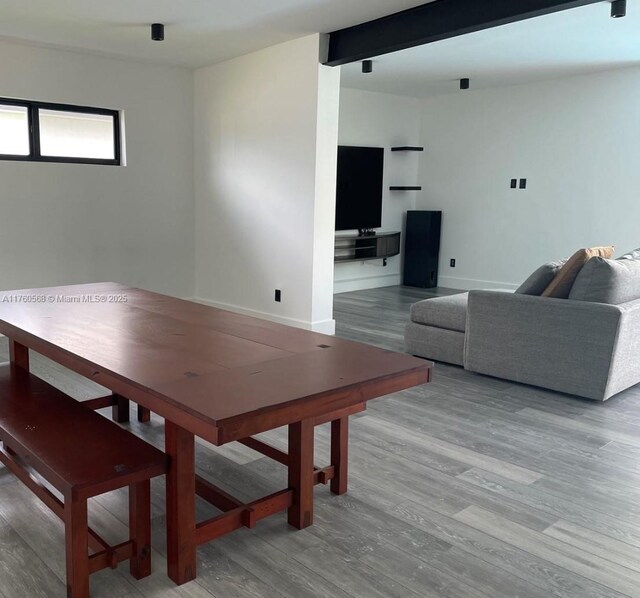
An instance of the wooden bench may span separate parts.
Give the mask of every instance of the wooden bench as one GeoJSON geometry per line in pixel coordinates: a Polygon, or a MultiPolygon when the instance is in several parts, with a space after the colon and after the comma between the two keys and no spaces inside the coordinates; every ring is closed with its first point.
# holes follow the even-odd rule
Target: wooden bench
{"type": "Polygon", "coordinates": [[[89,594],[89,574],[108,567],[115,568],[120,561],[129,560],[131,573],[137,580],[151,573],[150,538],[150,478],[166,473],[168,460],[162,452],[18,366],[3,363],[0,367],[0,439],[4,445],[0,449],[0,461],[21,480],[65,523],[67,587],[69,598],[87,598],[89,594]],[[125,486],[129,486],[129,540],[111,547],[87,525],[87,499],[125,486]],[[62,495],[63,502],[32,473],[37,473],[62,495]]]}

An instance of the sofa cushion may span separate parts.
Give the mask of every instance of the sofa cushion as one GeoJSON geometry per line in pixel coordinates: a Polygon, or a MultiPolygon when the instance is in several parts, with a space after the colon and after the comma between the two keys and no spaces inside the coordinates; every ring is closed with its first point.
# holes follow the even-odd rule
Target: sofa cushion
{"type": "Polygon", "coordinates": [[[426,325],[409,322],[405,329],[405,351],[413,355],[437,361],[459,365],[463,365],[463,360],[465,333],[426,325]]]}
{"type": "Polygon", "coordinates": [[[640,260],[640,248],[639,248],[624,254],[618,258],[616,259],[621,260],[640,260]]]}
{"type": "Polygon", "coordinates": [[[413,322],[445,329],[464,332],[466,325],[466,312],[468,297],[468,293],[451,295],[423,300],[411,306],[410,315],[413,322]]]}
{"type": "Polygon", "coordinates": [[[610,258],[614,251],[614,247],[608,246],[606,247],[597,247],[579,250],[569,258],[549,285],[541,295],[545,297],[562,298],[568,298],[577,276],[585,264],[593,257],[599,256],[605,258],[610,258]]]}
{"type": "Polygon", "coordinates": [[[518,288],[514,293],[538,296],[540,296],[553,280],[567,260],[567,259],[549,262],[544,264],[534,271],[518,288]]]}
{"type": "Polygon", "coordinates": [[[621,260],[609,260],[598,257],[594,257],[586,263],[578,275],[571,291],[569,299],[617,305],[640,298],[640,260],[625,259],[621,260]]]}

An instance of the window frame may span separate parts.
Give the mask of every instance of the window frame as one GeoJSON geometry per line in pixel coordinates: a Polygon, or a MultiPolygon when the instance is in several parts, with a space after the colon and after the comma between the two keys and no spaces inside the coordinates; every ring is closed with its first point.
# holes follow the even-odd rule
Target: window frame
{"type": "Polygon", "coordinates": [[[27,107],[29,140],[29,155],[0,154],[0,160],[56,163],[114,165],[118,166],[122,165],[121,154],[121,135],[120,112],[117,110],[75,105],[24,100],[0,97],[0,105],[27,107]],[[110,116],[113,120],[113,136],[114,158],[110,159],[56,156],[45,156],[41,155],[39,109],[72,112],[84,114],[94,114],[110,116]]]}

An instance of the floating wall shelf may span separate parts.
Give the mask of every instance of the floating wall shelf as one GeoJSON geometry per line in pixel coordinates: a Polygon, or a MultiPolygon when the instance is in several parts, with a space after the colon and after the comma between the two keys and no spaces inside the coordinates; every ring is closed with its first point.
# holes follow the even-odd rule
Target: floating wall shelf
{"type": "Polygon", "coordinates": [[[393,186],[389,187],[390,191],[421,191],[423,187],[419,186],[393,186]]]}
{"type": "Polygon", "coordinates": [[[411,146],[402,146],[400,147],[392,147],[391,150],[393,152],[405,152],[409,151],[416,152],[423,152],[424,148],[423,147],[411,146]]]}
{"type": "Polygon", "coordinates": [[[387,232],[362,236],[350,234],[336,236],[334,246],[335,256],[334,261],[339,262],[362,261],[381,259],[385,259],[400,254],[400,246],[401,232],[387,232]]]}

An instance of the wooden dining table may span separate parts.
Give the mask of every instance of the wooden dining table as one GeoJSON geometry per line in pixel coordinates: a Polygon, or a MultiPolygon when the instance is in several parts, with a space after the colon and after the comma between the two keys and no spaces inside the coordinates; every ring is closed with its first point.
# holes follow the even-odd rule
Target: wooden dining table
{"type": "Polygon", "coordinates": [[[289,524],[301,530],[313,523],[313,489],[316,484],[329,483],[332,493],[341,494],[347,491],[349,417],[365,409],[368,400],[429,382],[432,363],[406,355],[114,283],[99,283],[58,287],[0,292],[0,333],[8,337],[11,362],[28,371],[30,349],[111,390],[111,394],[85,402],[92,409],[112,407],[115,420],[128,421],[130,401],[137,403],[139,420],[147,421],[150,411],[165,419],[165,451],[171,459],[166,481],[166,504],[168,576],[179,585],[196,578],[196,547],[241,527],[252,527],[264,517],[287,510],[289,524]],[[196,436],[218,446],[237,441],[279,462],[288,468],[288,488],[246,504],[195,473],[195,440],[196,436]],[[323,466],[314,465],[314,427],[331,422],[330,464],[323,466]],[[288,425],[288,448],[286,452],[255,438],[257,434],[288,425]],[[196,495],[213,504],[221,514],[204,521],[196,521],[196,495]]]}

